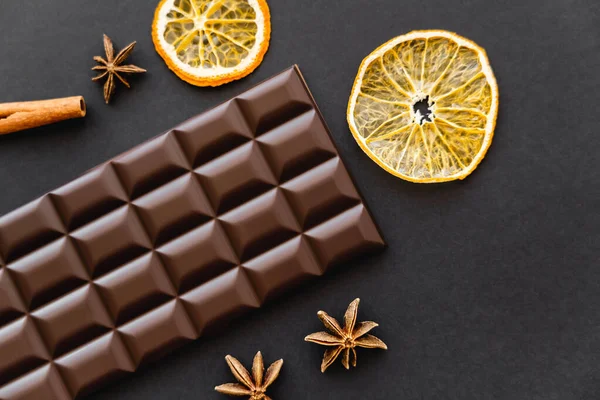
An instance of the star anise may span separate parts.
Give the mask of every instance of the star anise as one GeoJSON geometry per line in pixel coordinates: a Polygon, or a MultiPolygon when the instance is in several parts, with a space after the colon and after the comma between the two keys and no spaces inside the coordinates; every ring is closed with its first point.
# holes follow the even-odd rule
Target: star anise
{"type": "Polygon", "coordinates": [[[131,88],[129,84],[119,73],[142,73],[147,71],[134,65],[121,65],[127,58],[133,50],[136,44],[135,41],[131,43],[120,51],[115,57],[114,54],[114,48],[111,39],[106,35],[104,35],[104,45],[106,56],[106,60],[100,56],[96,56],[92,59],[101,64],[92,68],[92,70],[99,71],[105,71],[91,80],[97,81],[107,76],[108,76],[104,86],[104,97],[106,104],[108,104],[116,86],[115,77],[119,79],[127,88],[131,88]]]}
{"type": "Polygon", "coordinates": [[[342,352],[342,364],[346,369],[350,369],[350,362],[355,368],[357,363],[357,357],[355,347],[388,349],[386,344],[376,337],[367,333],[379,325],[377,323],[369,321],[356,323],[357,317],[358,307],[360,299],[356,298],[349,306],[344,316],[344,327],[342,328],[336,319],[330,316],[324,311],[319,311],[317,314],[326,327],[333,333],[333,335],[327,332],[319,332],[306,336],[305,341],[316,343],[325,346],[333,347],[325,352],[321,367],[321,372],[324,372],[337,358],[342,352]],[[352,361],[350,361],[350,354],[352,354],[352,361]]]}
{"type": "Polygon", "coordinates": [[[215,387],[215,390],[221,393],[234,396],[250,396],[248,400],[272,400],[266,393],[267,388],[275,381],[279,374],[283,364],[283,359],[275,361],[267,370],[265,375],[264,368],[263,358],[260,350],[254,357],[252,369],[252,376],[237,359],[227,354],[225,358],[235,378],[242,384],[236,383],[228,383],[215,387]]]}

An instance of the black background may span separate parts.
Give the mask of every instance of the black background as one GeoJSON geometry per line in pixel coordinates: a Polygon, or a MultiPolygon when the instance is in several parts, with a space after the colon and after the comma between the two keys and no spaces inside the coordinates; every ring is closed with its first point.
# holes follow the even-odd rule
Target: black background
{"type": "Polygon", "coordinates": [[[280,357],[285,359],[283,373],[270,392],[273,399],[477,399],[544,400],[599,399],[600,395],[600,115],[598,108],[600,84],[600,4],[595,0],[530,0],[508,1],[460,0],[270,0],[273,30],[270,50],[260,68],[247,79],[217,88],[196,88],[177,79],[154,51],[149,30],[157,1],[139,0],[0,0],[0,102],[83,95],[89,107],[88,117],[0,138],[0,214],[7,212],[72,179],[92,167],[198,113],[225,100],[297,62],[300,67],[332,131],[336,143],[390,245],[382,254],[356,261],[327,276],[300,287],[277,302],[242,319],[222,336],[199,340],[157,363],[94,394],[91,399],[220,399],[213,386],[233,380],[223,358],[229,352],[249,364],[254,353],[261,349],[268,363],[280,357]],[[494,141],[482,165],[463,182],[433,185],[414,185],[388,175],[365,156],[352,139],[345,118],[347,100],[360,61],[382,42],[410,30],[434,28],[456,31],[486,48],[500,86],[500,111],[494,141]],[[373,332],[389,344],[389,351],[359,350],[358,368],[347,372],[337,364],[322,376],[319,369],[323,348],[303,342],[304,335],[322,329],[315,312],[321,308],[339,316],[354,297],[363,299],[359,318],[378,321],[382,326],[373,332]],[[103,103],[101,85],[90,81],[93,56],[103,54],[102,33],[106,33],[121,47],[136,39],[138,43],[130,61],[149,70],[148,74],[131,79],[133,90],[120,87],[110,107],[103,103]]]}

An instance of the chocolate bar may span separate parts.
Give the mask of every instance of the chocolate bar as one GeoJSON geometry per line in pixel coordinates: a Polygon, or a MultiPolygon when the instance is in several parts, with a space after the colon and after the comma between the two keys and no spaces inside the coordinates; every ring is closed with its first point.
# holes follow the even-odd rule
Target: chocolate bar
{"type": "Polygon", "coordinates": [[[332,267],[358,255],[380,249],[385,245],[337,152],[322,117],[297,67],[293,67],[236,97],[103,164],[70,183],[0,218],[0,399],[33,399],[62,400],[78,398],[117,377],[122,376],[182,345],[222,326],[240,313],[257,308],[307,278],[321,275],[332,267]]]}

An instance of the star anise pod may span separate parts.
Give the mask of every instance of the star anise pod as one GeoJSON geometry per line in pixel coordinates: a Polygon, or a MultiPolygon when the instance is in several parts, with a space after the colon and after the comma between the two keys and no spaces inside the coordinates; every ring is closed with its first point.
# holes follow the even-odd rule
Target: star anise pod
{"type": "Polygon", "coordinates": [[[131,88],[129,84],[119,73],[143,73],[147,71],[134,65],[121,65],[131,53],[136,45],[135,41],[131,43],[120,51],[115,57],[114,54],[114,48],[111,39],[106,35],[104,35],[104,46],[106,55],[106,59],[96,55],[93,59],[101,65],[93,67],[92,70],[99,71],[104,71],[99,75],[91,79],[97,81],[108,76],[104,86],[104,98],[107,105],[116,87],[115,77],[121,81],[127,88],[131,88]]]}
{"type": "Polygon", "coordinates": [[[275,361],[267,370],[265,375],[264,368],[263,358],[260,350],[254,357],[252,369],[252,376],[237,359],[227,354],[225,358],[235,378],[241,383],[228,383],[215,387],[215,390],[221,393],[234,396],[249,396],[249,400],[272,400],[266,393],[267,388],[275,381],[279,374],[283,364],[283,359],[275,361]]]}
{"type": "Polygon", "coordinates": [[[342,363],[345,368],[349,369],[351,363],[355,368],[357,363],[356,347],[388,349],[386,344],[376,337],[367,333],[379,325],[371,321],[356,323],[357,317],[358,307],[360,299],[356,298],[349,306],[344,316],[344,327],[342,328],[336,319],[330,316],[325,311],[319,311],[317,314],[327,329],[331,331],[333,335],[327,332],[320,332],[314,333],[305,337],[305,341],[316,343],[324,346],[328,346],[332,347],[325,352],[321,367],[321,372],[324,372],[337,358],[342,353],[342,363]],[[350,356],[352,353],[352,361],[350,356]]]}

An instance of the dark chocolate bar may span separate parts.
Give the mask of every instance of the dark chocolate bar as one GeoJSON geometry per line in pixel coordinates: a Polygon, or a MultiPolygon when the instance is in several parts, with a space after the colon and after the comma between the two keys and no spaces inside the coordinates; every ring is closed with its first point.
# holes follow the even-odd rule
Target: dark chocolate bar
{"type": "Polygon", "coordinates": [[[63,400],[77,398],[116,377],[135,371],[140,365],[156,359],[180,345],[197,338],[243,312],[254,309],[306,278],[320,275],[351,257],[384,247],[383,240],[345,168],[297,67],[293,67],[231,100],[180,125],[171,130],[94,169],[74,181],[0,218],[0,399],[63,400]]]}

